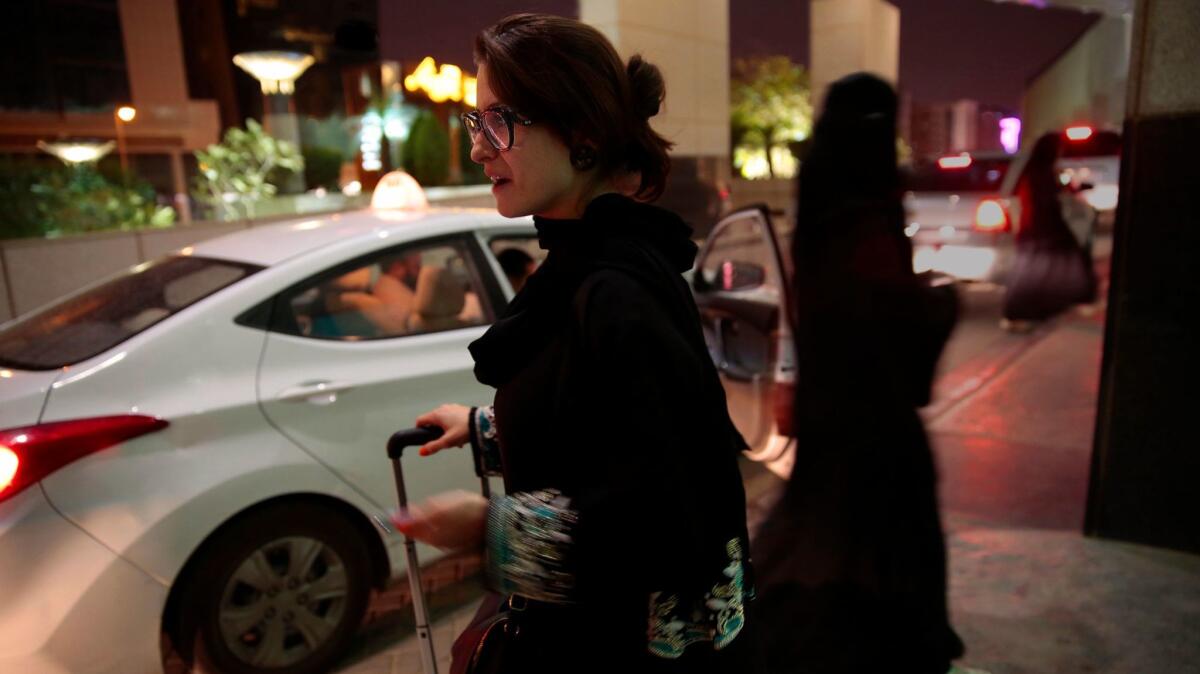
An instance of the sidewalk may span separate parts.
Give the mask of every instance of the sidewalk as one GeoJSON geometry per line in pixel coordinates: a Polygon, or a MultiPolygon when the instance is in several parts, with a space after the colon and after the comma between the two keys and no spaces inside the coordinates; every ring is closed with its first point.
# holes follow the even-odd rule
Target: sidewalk
{"type": "MultiPolygon", "coordinates": [[[[940,467],[942,510],[948,536],[951,614],[969,650],[962,664],[997,674],[1144,674],[1200,672],[1200,556],[1081,536],[1097,394],[1103,313],[1093,316],[1067,315],[1041,328],[1019,347],[1000,349],[988,363],[970,362],[943,377],[938,390],[946,393],[925,415],[940,467]]],[[[422,674],[409,610],[403,604],[404,590],[394,590],[373,603],[373,615],[356,650],[341,671],[350,674],[422,674]]],[[[447,672],[450,642],[472,616],[481,589],[470,564],[461,562],[426,574],[444,587],[433,595],[435,618],[434,640],[441,657],[438,671],[447,672]]],[[[752,524],[761,518],[782,482],[762,466],[750,463],[746,468],[749,515],[752,524]]]]}

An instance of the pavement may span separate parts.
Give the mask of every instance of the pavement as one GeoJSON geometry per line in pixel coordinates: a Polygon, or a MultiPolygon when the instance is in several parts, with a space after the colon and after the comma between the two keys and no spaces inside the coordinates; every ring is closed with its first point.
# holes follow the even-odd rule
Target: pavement
{"type": "MultiPolygon", "coordinates": [[[[951,618],[969,650],[960,665],[992,674],[1172,674],[1200,671],[1200,556],[1081,535],[1098,389],[1104,311],[1102,305],[1073,311],[1041,326],[1028,335],[997,337],[981,352],[959,359],[937,379],[934,402],[923,411],[939,465],[941,506],[948,539],[951,618]]],[[[405,584],[375,597],[365,627],[339,672],[346,674],[422,674],[405,584]]],[[[449,645],[471,618],[481,595],[477,557],[447,559],[425,571],[434,613],[433,639],[439,656],[439,671],[449,672],[449,645]]],[[[767,465],[744,462],[751,526],[760,521],[784,482],[767,465]]]]}

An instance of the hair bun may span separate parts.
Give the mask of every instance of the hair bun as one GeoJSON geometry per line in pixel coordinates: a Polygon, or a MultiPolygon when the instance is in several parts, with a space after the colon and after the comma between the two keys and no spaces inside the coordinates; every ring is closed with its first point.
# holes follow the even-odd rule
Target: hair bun
{"type": "Polygon", "coordinates": [[[631,57],[626,68],[631,87],[635,109],[640,117],[648,119],[658,114],[665,95],[665,84],[661,73],[658,67],[644,60],[638,53],[631,57]]]}

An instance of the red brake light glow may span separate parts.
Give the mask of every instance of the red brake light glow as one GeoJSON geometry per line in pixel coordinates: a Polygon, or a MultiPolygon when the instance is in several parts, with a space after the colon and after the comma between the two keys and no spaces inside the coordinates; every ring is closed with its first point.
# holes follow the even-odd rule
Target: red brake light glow
{"type": "Polygon", "coordinates": [[[972,163],[972,158],[969,154],[964,152],[958,155],[945,156],[937,159],[938,167],[944,170],[949,169],[964,169],[969,167],[972,163]]]}
{"type": "Polygon", "coordinates": [[[974,227],[977,231],[988,232],[1002,232],[1008,230],[1008,216],[1003,204],[997,199],[983,199],[976,208],[974,227]]]}
{"type": "Polygon", "coordinates": [[[120,443],[168,427],[168,421],[144,415],[118,415],[48,423],[25,427],[0,430],[0,502],[8,499],[63,467],[83,457],[120,443]]]}
{"type": "Polygon", "coordinates": [[[1072,141],[1083,141],[1089,139],[1093,134],[1093,129],[1088,126],[1074,126],[1066,129],[1065,134],[1068,139],[1072,141]]]}

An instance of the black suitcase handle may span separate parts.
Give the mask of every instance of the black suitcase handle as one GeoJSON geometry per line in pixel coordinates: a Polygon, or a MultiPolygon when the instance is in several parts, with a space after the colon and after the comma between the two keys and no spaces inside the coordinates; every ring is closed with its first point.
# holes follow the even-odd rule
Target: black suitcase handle
{"type": "Polygon", "coordinates": [[[421,446],[442,436],[444,430],[435,426],[425,426],[406,429],[395,432],[389,439],[387,443],[387,454],[390,459],[401,459],[405,449],[412,446],[421,446]]]}

